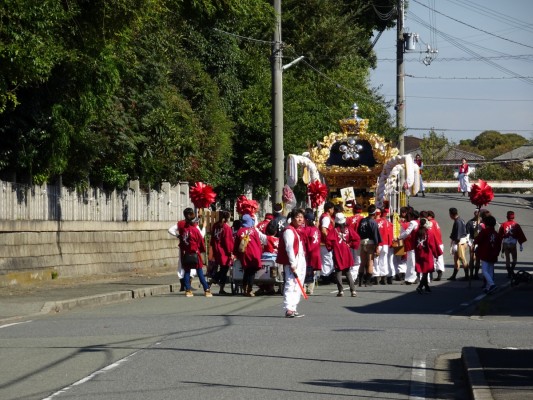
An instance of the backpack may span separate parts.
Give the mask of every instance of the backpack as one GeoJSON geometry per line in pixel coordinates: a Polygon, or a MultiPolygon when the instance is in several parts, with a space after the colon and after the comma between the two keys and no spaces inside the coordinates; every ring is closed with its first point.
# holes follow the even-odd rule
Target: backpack
{"type": "Polygon", "coordinates": [[[241,239],[238,249],[240,253],[245,253],[248,245],[250,241],[250,231],[246,231],[246,232],[241,239]]]}

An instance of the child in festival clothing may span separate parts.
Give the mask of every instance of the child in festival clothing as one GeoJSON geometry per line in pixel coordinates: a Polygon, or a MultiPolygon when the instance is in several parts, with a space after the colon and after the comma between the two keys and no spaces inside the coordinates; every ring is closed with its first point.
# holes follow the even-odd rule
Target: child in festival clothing
{"type": "Polygon", "coordinates": [[[519,244],[521,252],[523,249],[523,243],[527,241],[527,240],[520,225],[514,220],[516,214],[512,211],[507,211],[507,221],[500,226],[499,233],[503,240],[502,247],[502,256],[505,255],[507,273],[509,279],[513,277],[515,268],[517,261],[517,243],[519,244]],[[512,263],[510,262],[512,257],[512,263]]]}
{"type": "Polygon", "coordinates": [[[304,243],[307,269],[305,281],[307,289],[307,294],[312,295],[314,290],[315,282],[318,275],[322,268],[322,264],[320,248],[320,242],[321,232],[315,224],[315,216],[312,210],[305,212],[305,226],[301,228],[301,236],[304,243]]]}
{"type": "Polygon", "coordinates": [[[233,254],[239,261],[243,269],[243,294],[247,297],[254,297],[255,295],[252,291],[256,272],[261,269],[261,265],[262,246],[260,238],[260,233],[254,228],[255,222],[249,214],[244,214],[241,219],[241,227],[237,232],[234,244],[233,254]]]}
{"type": "Polygon", "coordinates": [[[229,269],[232,263],[232,253],[234,245],[234,239],[232,229],[228,223],[230,219],[230,212],[226,210],[219,211],[219,221],[214,224],[211,231],[210,246],[212,252],[212,256],[214,260],[214,271],[213,282],[218,283],[219,287],[219,294],[224,295],[228,294],[224,290],[229,269]]]}
{"type": "Polygon", "coordinates": [[[442,252],[432,231],[428,227],[428,220],[424,218],[420,218],[417,229],[413,231],[407,240],[411,240],[414,251],[415,271],[421,276],[419,284],[416,290],[421,295],[425,289],[426,292],[431,292],[429,285],[429,274],[434,271],[434,264],[435,260],[442,252]]]}
{"type": "Polygon", "coordinates": [[[343,290],[342,277],[343,273],[347,277],[352,297],[357,297],[354,281],[349,269],[353,265],[354,261],[350,248],[359,248],[360,240],[359,235],[351,228],[346,225],[346,219],[343,213],[337,213],[335,217],[335,228],[329,232],[326,241],[326,246],[328,250],[332,250],[334,266],[335,269],[338,291],[337,297],[342,297],[344,293],[343,290]]]}
{"type": "Polygon", "coordinates": [[[490,215],[484,218],[483,222],[485,226],[483,230],[482,229],[474,240],[474,246],[477,245],[476,253],[481,263],[481,267],[483,275],[487,283],[485,290],[486,293],[491,293],[497,288],[494,282],[494,265],[498,258],[502,242],[502,238],[496,230],[495,231],[496,219],[490,215]]]}

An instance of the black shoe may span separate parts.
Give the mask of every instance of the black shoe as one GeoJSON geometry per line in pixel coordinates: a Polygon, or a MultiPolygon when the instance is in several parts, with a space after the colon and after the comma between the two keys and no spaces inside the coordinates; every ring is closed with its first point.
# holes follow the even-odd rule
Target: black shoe
{"type": "Polygon", "coordinates": [[[416,290],[418,293],[422,295],[423,293],[422,288],[421,287],[417,287],[416,290]]]}
{"type": "Polygon", "coordinates": [[[393,284],[393,282],[392,277],[387,277],[386,282],[388,284],[393,284]]]}
{"type": "Polygon", "coordinates": [[[422,197],[425,197],[425,193],[423,191],[422,193],[422,197]]]}

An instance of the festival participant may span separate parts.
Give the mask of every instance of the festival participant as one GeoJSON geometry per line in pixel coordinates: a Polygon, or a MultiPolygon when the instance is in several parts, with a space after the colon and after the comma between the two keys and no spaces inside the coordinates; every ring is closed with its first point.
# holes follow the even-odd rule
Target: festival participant
{"type": "Polygon", "coordinates": [[[257,224],[256,229],[265,234],[266,233],[266,229],[269,223],[274,219],[274,215],[271,213],[266,213],[265,215],[265,219],[257,224]]]}
{"type": "Polygon", "coordinates": [[[341,297],[344,295],[342,279],[343,274],[347,277],[352,298],[357,296],[355,288],[354,281],[349,269],[354,263],[350,248],[354,248],[359,247],[360,239],[358,234],[351,228],[347,226],[344,214],[339,212],[335,216],[335,225],[333,230],[329,231],[326,241],[326,246],[332,250],[333,254],[333,259],[335,271],[338,290],[337,297],[341,297]]]}
{"type": "Polygon", "coordinates": [[[378,257],[375,265],[374,274],[376,281],[373,283],[378,283],[377,278],[379,278],[379,284],[384,285],[386,284],[386,279],[390,279],[392,270],[389,265],[389,250],[392,245],[392,238],[390,235],[390,223],[385,216],[382,215],[382,210],[378,208],[376,211],[376,220],[382,241],[378,245],[378,257]]]}
{"type": "Polygon", "coordinates": [[[467,237],[466,225],[463,219],[460,217],[456,208],[452,207],[449,211],[450,218],[454,220],[450,236],[451,242],[450,247],[451,253],[454,258],[454,270],[452,275],[447,279],[452,281],[456,280],[456,276],[462,264],[465,272],[465,277],[468,278],[468,264],[466,259],[467,237]]]}
{"type": "Polygon", "coordinates": [[[485,287],[485,292],[489,294],[495,291],[497,288],[494,282],[494,264],[497,262],[502,243],[502,236],[495,230],[496,220],[493,216],[490,215],[483,218],[484,228],[482,229],[474,240],[474,245],[477,246],[477,256],[480,260],[483,275],[487,283],[485,287]]]}
{"type": "Polygon", "coordinates": [[[326,248],[325,243],[327,237],[330,230],[334,229],[334,223],[333,219],[334,211],[334,204],[330,202],[326,202],[324,205],[324,210],[323,214],[319,217],[319,227],[321,234],[321,254],[322,262],[321,279],[325,282],[329,283],[331,281],[330,276],[334,269],[332,255],[331,251],[326,248]]]}
{"type": "MultiPolygon", "coordinates": [[[[269,260],[276,261],[279,245],[279,237],[275,236],[276,232],[272,228],[270,225],[266,227],[265,233],[262,233],[256,226],[256,230],[258,231],[260,239],[262,245],[262,249],[261,260],[269,260]]],[[[267,295],[272,295],[276,294],[275,285],[274,283],[261,283],[257,285],[259,289],[255,293],[256,296],[267,295]]]]}
{"type": "Polygon", "coordinates": [[[197,274],[205,293],[205,297],[212,297],[208,284],[204,276],[203,269],[202,255],[206,250],[203,233],[198,226],[193,208],[186,208],[183,212],[184,220],[178,222],[177,227],[177,236],[179,239],[180,257],[181,263],[184,273],[184,288],[186,297],[192,297],[193,295],[191,288],[191,270],[195,270],[197,274]]]}
{"type": "Polygon", "coordinates": [[[283,214],[283,204],[278,203],[273,206],[273,218],[268,225],[269,229],[275,231],[275,236],[279,238],[281,237],[283,231],[288,223],[287,218],[283,214]]]}
{"type": "Polygon", "coordinates": [[[428,220],[424,218],[420,218],[418,227],[412,232],[411,237],[406,240],[412,241],[412,246],[414,250],[415,270],[421,276],[419,284],[416,290],[421,295],[425,289],[426,294],[432,291],[429,286],[429,274],[434,271],[434,261],[438,256],[442,254],[442,250],[440,249],[433,233],[428,227],[428,220]]]}
{"type": "Polygon", "coordinates": [[[312,210],[307,210],[304,216],[305,220],[305,226],[303,229],[303,234],[300,238],[305,239],[304,243],[306,259],[306,276],[305,281],[307,294],[312,295],[314,291],[315,281],[322,268],[322,261],[320,251],[320,240],[321,234],[315,223],[315,216],[312,210]]]}
{"type": "Polygon", "coordinates": [[[499,229],[500,236],[503,238],[502,249],[502,256],[505,255],[507,274],[509,279],[513,277],[515,268],[517,261],[517,242],[520,247],[520,251],[523,251],[523,243],[527,241],[527,239],[520,225],[515,220],[515,213],[512,211],[507,211],[507,221],[502,224],[499,229]]]}
{"type": "Polygon", "coordinates": [[[374,271],[374,260],[377,255],[377,245],[381,242],[381,238],[377,222],[375,221],[376,215],[376,206],[372,204],[368,208],[368,216],[361,221],[357,232],[360,238],[361,247],[360,245],[361,261],[358,278],[360,287],[363,281],[365,285],[369,284],[374,271]]]}
{"type": "Polygon", "coordinates": [[[230,212],[227,210],[223,210],[219,212],[219,221],[213,225],[211,232],[210,244],[215,265],[214,270],[213,282],[219,284],[219,295],[224,295],[228,294],[224,290],[227,278],[227,274],[232,263],[232,253],[234,246],[234,239],[232,230],[228,223],[230,219],[230,212]]]}
{"type": "Polygon", "coordinates": [[[393,284],[393,279],[397,272],[394,261],[394,253],[392,245],[393,245],[394,233],[394,225],[390,219],[390,213],[389,215],[390,210],[388,208],[384,208],[382,212],[382,217],[386,219],[388,228],[387,227],[388,239],[388,258],[387,256],[388,271],[386,281],[387,284],[393,284]]]}
{"type": "Polygon", "coordinates": [[[477,236],[480,230],[479,223],[480,225],[481,218],[479,215],[479,210],[475,209],[473,218],[472,218],[466,222],[466,229],[468,237],[469,259],[469,263],[470,277],[473,279],[479,279],[479,268],[480,264],[476,257],[476,253],[474,244],[474,240],[477,236]]]}
{"type": "Polygon", "coordinates": [[[435,218],[435,214],[432,210],[428,210],[428,219],[431,223],[431,230],[435,237],[438,245],[442,253],[436,258],[435,263],[435,268],[437,272],[437,277],[433,280],[437,281],[441,281],[445,268],[443,252],[444,252],[444,246],[442,238],[442,232],[440,226],[435,218]]]}
{"type": "Polygon", "coordinates": [[[408,223],[403,223],[401,232],[397,240],[404,240],[404,246],[406,254],[406,268],[404,284],[409,285],[415,283],[417,278],[416,274],[415,265],[415,256],[414,249],[412,245],[412,240],[405,240],[410,237],[411,233],[417,229],[418,229],[418,223],[419,214],[416,210],[408,209],[406,217],[406,222],[408,223]]]}
{"type": "Polygon", "coordinates": [[[297,230],[304,222],[304,211],[300,209],[296,209],[291,212],[291,222],[284,230],[279,245],[277,258],[276,262],[284,265],[285,284],[284,289],[284,296],[285,318],[304,317],[296,311],[301,298],[302,290],[296,279],[305,277],[306,270],[306,265],[304,245],[297,230]]]}
{"type": "MultiPolygon", "coordinates": [[[[422,176],[424,165],[421,157],[420,154],[416,154],[415,156],[414,163],[418,165],[419,169],[420,183],[420,187],[419,191],[421,192],[423,197],[425,197],[425,188],[422,176]]],[[[418,196],[418,192],[415,196],[416,197],[418,196]]]]}
{"type": "Polygon", "coordinates": [[[255,295],[252,291],[256,272],[261,268],[261,263],[262,247],[258,231],[254,227],[255,222],[249,214],[244,214],[241,219],[241,227],[237,232],[234,244],[233,254],[239,261],[243,269],[243,295],[247,297],[254,297],[255,295]]]}
{"type": "MultiPolygon", "coordinates": [[[[403,241],[403,254],[394,255],[394,266],[397,273],[395,277],[395,281],[404,281],[407,268],[407,257],[405,248],[405,244],[403,241]]],[[[399,215],[400,233],[405,230],[409,227],[409,222],[407,219],[408,208],[404,206],[399,209],[399,215]]],[[[392,242],[396,242],[396,246],[400,246],[400,242],[398,238],[394,238],[392,242]]]]}
{"type": "MultiPolygon", "coordinates": [[[[353,215],[347,218],[347,225],[352,228],[357,233],[360,222],[365,217],[362,213],[362,206],[352,201],[353,207],[353,215]]],[[[357,249],[351,248],[352,254],[354,261],[354,266],[349,269],[355,282],[357,278],[361,261],[360,252],[359,246],[357,249]]]]}
{"type": "Polygon", "coordinates": [[[469,182],[469,167],[465,158],[463,158],[462,161],[461,165],[459,166],[458,177],[459,184],[459,188],[462,193],[463,197],[467,193],[469,194],[471,190],[469,182]]]}

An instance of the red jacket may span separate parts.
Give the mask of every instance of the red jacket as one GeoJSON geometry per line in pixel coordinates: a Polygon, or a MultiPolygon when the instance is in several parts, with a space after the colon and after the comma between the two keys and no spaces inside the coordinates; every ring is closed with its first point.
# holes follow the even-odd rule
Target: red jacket
{"type": "Polygon", "coordinates": [[[492,263],[498,262],[498,256],[501,250],[502,238],[492,227],[486,227],[482,229],[474,240],[474,244],[478,245],[476,252],[477,255],[480,260],[492,263]]]}
{"type": "Polygon", "coordinates": [[[364,217],[365,216],[360,213],[356,213],[356,214],[347,218],[346,225],[351,227],[357,232],[359,225],[361,221],[364,217]]]}
{"type": "Polygon", "coordinates": [[[260,241],[259,234],[253,226],[248,228],[240,228],[237,232],[234,244],[233,254],[240,262],[243,269],[248,269],[248,268],[257,270],[261,269],[262,263],[261,265],[262,246],[260,241]],[[250,239],[244,253],[239,251],[239,247],[242,240],[245,235],[248,235],[250,239]]]}
{"type": "Polygon", "coordinates": [[[354,265],[353,257],[350,248],[359,249],[360,239],[358,234],[351,228],[345,225],[343,229],[339,226],[336,227],[328,233],[328,237],[326,239],[326,247],[333,252],[333,260],[335,269],[344,270],[354,265]]]}
{"type": "Polygon", "coordinates": [[[213,257],[217,265],[224,266],[229,266],[231,263],[231,257],[234,246],[234,241],[232,229],[227,223],[217,222],[212,226],[210,243],[213,253],[213,257]]]}
{"type": "Polygon", "coordinates": [[[442,237],[442,232],[440,226],[436,220],[435,219],[431,219],[430,221],[432,226],[431,229],[431,230],[435,236],[436,239],[439,246],[443,244],[442,237]]]}
{"type": "Polygon", "coordinates": [[[276,259],[276,263],[286,265],[290,265],[285,242],[284,238],[286,230],[292,230],[294,234],[293,251],[295,255],[298,255],[301,239],[298,232],[292,225],[288,225],[285,229],[282,234],[281,240],[279,241],[278,254],[276,259]]]}
{"type": "Polygon", "coordinates": [[[267,236],[267,243],[263,246],[262,251],[268,253],[276,254],[278,253],[279,243],[279,238],[275,236],[267,236]]]}
{"type": "Polygon", "coordinates": [[[256,227],[260,232],[265,233],[267,227],[271,220],[272,219],[266,219],[258,223],[256,227]]]}
{"type": "Polygon", "coordinates": [[[391,234],[392,230],[391,231],[392,224],[386,219],[388,218],[380,217],[382,218],[377,218],[376,221],[378,223],[378,227],[382,241],[378,244],[381,245],[386,245],[391,246],[392,244],[392,240],[393,238],[391,234]]]}
{"type": "Polygon", "coordinates": [[[432,231],[428,229],[426,237],[420,239],[417,237],[418,229],[414,229],[407,241],[411,241],[411,244],[414,250],[415,258],[415,269],[417,273],[428,273],[434,271],[434,260],[444,253],[441,250],[432,231]]]}
{"type": "Polygon", "coordinates": [[[513,220],[509,220],[503,223],[502,223],[499,229],[499,233],[502,238],[503,239],[511,237],[517,240],[519,244],[522,244],[527,241],[527,240],[520,225],[513,220]]]}
{"type": "Polygon", "coordinates": [[[198,263],[196,268],[201,268],[203,264],[201,257],[201,253],[205,252],[206,250],[204,239],[197,225],[198,224],[189,224],[182,220],[178,222],[178,232],[180,253],[182,260],[184,255],[185,254],[198,253],[198,263]]]}
{"type": "Polygon", "coordinates": [[[308,267],[312,267],[313,270],[322,270],[322,260],[320,250],[320,240],[321,234],[318,228],[314,225],[309,225],[304,227],[301,231],[301,237],[304,244],[305,251],[306,257],[306,262],[308,267]]]}

